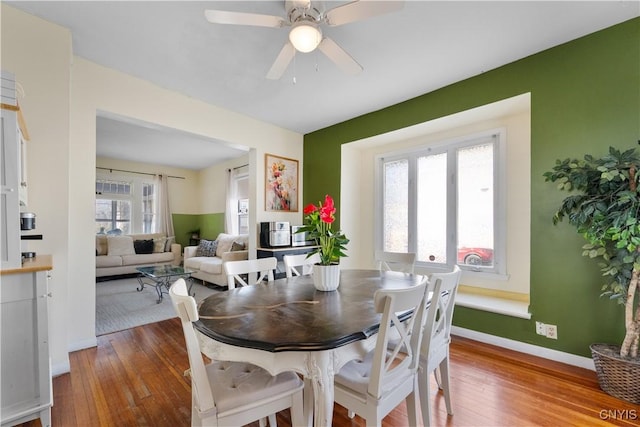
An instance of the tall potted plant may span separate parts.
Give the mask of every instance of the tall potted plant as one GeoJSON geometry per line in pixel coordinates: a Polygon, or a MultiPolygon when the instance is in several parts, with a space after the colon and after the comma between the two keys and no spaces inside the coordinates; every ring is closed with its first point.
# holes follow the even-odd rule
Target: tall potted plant
{"type": "Polygon", "coordinates": [[[336,209],[332,197],[326,194],[324,204],[320,201],[318,205],[310,204],[304,208],[305,220],[305,224],[298,232],[306,232],[308,237],[315,240],[318,247],[307,255],[310,256],[318,252],[320,259],[320,263],[313,266],[314,285],[318,290],[327,291],[335,290],[339,285],[339,258],[345,256],[345,246],[349,241],[341,231],[336,231],[332,230],[332,226],[335,220],[336,209]]]}
{"type": "Polygon", "coordinates": [[[591,348],[601,388],[607,393],[634,403],[640,403],[640,361],[638,354],[640,335],[640,241],[640,196],[638,189],[640,158],[633,148],[623,152],[610,146],[608,154],[600,158],[587,155],[582,159],[557,160],[552,171],[544,173],[546,181],[557,183],[557,189],[576,193],[564,198],[553,218],[554,224],[567,219],[587,241],[583,248],[583,255],[598,260],[605,282],[602,287],[602,295],[623,305],[625,316],[625,338],[620,346],[593,344],[591,348]]]}

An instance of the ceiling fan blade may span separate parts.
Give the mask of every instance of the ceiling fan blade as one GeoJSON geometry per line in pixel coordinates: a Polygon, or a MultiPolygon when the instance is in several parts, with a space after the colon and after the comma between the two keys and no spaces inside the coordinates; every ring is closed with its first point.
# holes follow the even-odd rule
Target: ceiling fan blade
{"type": "Polygon", "coordinates": [[[215,10],[205,10],[205,17],[209,22],[219,24],[225,24],[244,25],[268,27],[279,28],[284,26],[288,23],[283,18],[276,16],[250,13],[215,10]]]}
{"type": "Polygon", "coordinates": [[[357,0],[331,9],[325,13],[325,22],[331,26],[337,26],[393,12],[402,9],[404,5],[404,0],[389,0],[385,1],[369,0],[357,0]]]}
{"type": "Polygon", "coordinates": [[[360,73],[363,69],[361,65],[331,39],[326,36],[317,47],[342,70],[348,74],[354,75],[360,73]]]}
{"type": "Polygon", "coordinates": [[[284,72],[295,55],[295,49],[291,43],[287,42],[283,47],[280,52],[268,73],[267,72],[266,78],[269,79],[276,80],[280,78],[284,72]]]}

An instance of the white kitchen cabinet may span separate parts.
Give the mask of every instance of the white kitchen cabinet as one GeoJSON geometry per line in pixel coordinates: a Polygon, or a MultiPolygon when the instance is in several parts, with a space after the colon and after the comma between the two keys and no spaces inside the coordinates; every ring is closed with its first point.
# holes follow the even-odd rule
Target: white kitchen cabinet
{"type": "Polygon", "coordinates": [[[2,270],[0,285],[0,353],[1,367],[0,422],[2,427],[15,425],[39,418],[43,427],[51,426],[51,408],[53,401],[49,348],[48,317],[48,306],[50,295],[48,288],[48,276],[52,267],[51,256],[39,256],[25,261],[19,269],[2,270]]]}
{"type": "Polygon", "coordinates": [[[2,269],[19,267],[21,263],[20,224],[20,206],[26,206],[27,200],[26,157],[26,142],[28,136],[17,101],[15,80],[12,74],[2,71],[0,81],[1,116],[0,121],[0,179],[1,189],[0,212],[0,264],[2,269]]]}
{"type": "Polygon", "coordinates": [[[20,159],[20,166],[19,189],[19,203],[21,207],[26,207],[28,203],[28,197],[27,174],[27,142],[20,130],[20,126],[18,126],[18,135],[20,159]]]}

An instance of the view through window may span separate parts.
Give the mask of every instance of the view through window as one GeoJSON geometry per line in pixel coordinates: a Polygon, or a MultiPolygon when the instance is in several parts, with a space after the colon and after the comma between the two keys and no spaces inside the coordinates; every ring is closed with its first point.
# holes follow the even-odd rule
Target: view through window
{"type": "Polygon", "coordinates": [[[416,263],[451,265],[456,263],[474,270],[495,271],[496,263],[495,253],[496,237],[496,182],[498,133],[488,136],[467,138],[435,147],[421,147],[409,152],[384,156],[380,161],[383,199],[382,204],[382,250],[396,252],[416,252],[416,263]]]}
{"type": "Polygon", "coordinates": [[[155,185],[151,183],[133,180],[129,181],[104,179],[97,178],[96,183],[95,220],[97,234],[117,234],[152,233],[154,229],[156,216],[155,211],[155,185]]]}

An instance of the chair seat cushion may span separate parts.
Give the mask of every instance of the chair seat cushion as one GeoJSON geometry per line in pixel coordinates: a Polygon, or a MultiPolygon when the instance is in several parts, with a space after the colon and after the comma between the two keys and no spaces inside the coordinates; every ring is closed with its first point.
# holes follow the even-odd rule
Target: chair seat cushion
{"type": "Polygon", "coordinates": [[[303,386],[302,381],[294,372],[284,372],[274,376],[262,368],[248,363],[234,362],[213,362],[206,366],[207,373],[210,383],[216,385],[211,389],[219,414],[244,405],[248,405],[270,397],[276,398],[279,394],[288,392],[293,388],[303,386]]]}
{"type": "MultiPolygon", "coordinates": [[[[370,351],[362,360],[353,360],[344,365],[341,369],[335,376],[334,381],[336,385],[348,389],[362,396],[363,402],[366,398],[372,367],[374,351],[370,351]]],[[[413,375],[408,369],[403,369],[397,372],[384,383],[382,393],[383,397],[389,390],[393,390],[401,383],[408,379],[412,379],[413,375]]]]}

